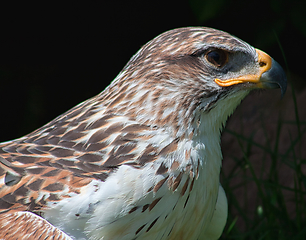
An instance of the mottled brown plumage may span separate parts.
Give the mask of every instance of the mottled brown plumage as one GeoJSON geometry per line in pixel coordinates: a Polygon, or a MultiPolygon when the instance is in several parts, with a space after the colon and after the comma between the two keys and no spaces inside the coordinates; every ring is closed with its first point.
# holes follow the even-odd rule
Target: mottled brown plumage
{"type": "Polygon", "coordinates": [[[224,32],[208,28],[182,28],[169,31],[160,35],[145,45],[131,59],[114,81],[100,94],[78,105],[39,129],[21,138],[0,144],[0,238],[14,235],[17,239],[50,239],[45,236],[57,239],[85,239],[198,239],[200,235],[206,239],[216,239],[221,234],[226,218],[226,199],[223,191],[219,184],[219,174],[221,162],[220,133],[227,118],[251,89],[264,87],[268,88],[280,86],[284,92],[286,87],[283,72],[274,60],[240,40],[224,32]],[[241,76],[251,80],[241,80],[241,76]]]}

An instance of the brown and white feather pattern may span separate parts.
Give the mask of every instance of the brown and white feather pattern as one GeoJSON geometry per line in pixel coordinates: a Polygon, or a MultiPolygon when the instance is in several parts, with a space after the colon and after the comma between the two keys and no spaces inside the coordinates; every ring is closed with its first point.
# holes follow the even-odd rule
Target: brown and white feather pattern
{"type": "MultiPolygon", "coordinates": [[[[27,239],[33,232],[32,239],[69,239],[68,235],[74,239],[186,239],[190,240],[198,238],[199,234],[207,228],[214,213],[219,189],[219,174],[221,163],[220,132],[226,120],[249,90],[236,88],[224,89],[216,84],[212,79],[223,76],[226,72],[217,72],[211,77],[212,72],[209,65],[205,64],[200,52],[210,48],[220,48],[241,54],[255,62],[257,57],[254,49],[244,42],[224,32],[208,28],[183,28],[166,32],[146,44],[131,59],[114,81],[100,94],[80,104],[34,132],[19,139],[2,143],[0,149],[0,239],[9,239],[5,236],[15,236],[15,239],[27,239]]],[[[237,71],[231,74],[244,74],[244,67],[242,64],[237,71]]]]}

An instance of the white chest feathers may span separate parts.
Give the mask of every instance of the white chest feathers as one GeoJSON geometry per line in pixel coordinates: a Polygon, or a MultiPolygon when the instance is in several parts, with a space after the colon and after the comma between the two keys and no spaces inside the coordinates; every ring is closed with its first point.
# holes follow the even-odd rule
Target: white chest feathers
{"type": "MultiPolygon", "coordinates": [[[[206,152],[206,145],[199,144],[189,151],[189,158],[193,161],[193,165],[186,163],[172,171],[156,174],[161,164],[168,161],[175,165],[172,155],[167,159],[162,159],[163,163],[156,161],[148,164],[140,169],[125,165],[121,166],[103,182],[94,180],[82,189],[80,194],[76,194],[58,203],[45,212],[44,217],[53,224],[69,235],[74,239],[110,239],[114,240],[149,239],[197,239],[201,232],[208,227],[214,214],[219,188],[219,176],[221,157],[219,147],[206,152]]],[[[182,144],[176,154],[176,158],[185,153],[186,150],[182,144]]]]}

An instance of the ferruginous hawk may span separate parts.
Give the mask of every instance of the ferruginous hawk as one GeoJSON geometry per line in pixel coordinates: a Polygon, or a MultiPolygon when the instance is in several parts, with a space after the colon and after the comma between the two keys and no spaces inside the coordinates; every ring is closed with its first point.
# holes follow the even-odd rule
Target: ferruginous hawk
{"type": "Polygon", "coordinates": [[[222,158],[220,147],[220,133],[229,117],[240,102],[252,89],[280,87],[283,94],[286,89],[286,77],[281,67],[268,55],[226,32],[204,27],[187,27],[173,30],[163,33],[146,44],[134,55],[112,83],[100,94],[78,105],[32,133],[18,139],[2,143],[0,147],[0,239],[84,239],[127,240],[138,239],[151,240],[171,239],[175,240],[218,239],[222,232],[227,218],[227,202],[225,194],[219,183],[219,176],[222,158]]]}

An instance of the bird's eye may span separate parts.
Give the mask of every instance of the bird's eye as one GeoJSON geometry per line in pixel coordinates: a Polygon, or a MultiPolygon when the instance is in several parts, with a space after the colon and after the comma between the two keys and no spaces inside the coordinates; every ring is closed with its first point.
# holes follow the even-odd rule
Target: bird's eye
{"type": "Polygon", "coordinates": [[[217,49],[213,49],[215,50],[208,51],[205,55],[206,60],[210,63],[219,68],[224,66],[227,63],[228,59],[228,52],[227,52],[223,50],[217,49]]]}

